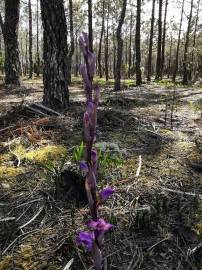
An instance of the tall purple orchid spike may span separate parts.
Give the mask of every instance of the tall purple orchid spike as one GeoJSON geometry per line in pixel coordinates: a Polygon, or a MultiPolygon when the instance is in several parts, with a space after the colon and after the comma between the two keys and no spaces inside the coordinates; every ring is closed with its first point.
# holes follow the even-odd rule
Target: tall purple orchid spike
{"type": "MultiPolygon", "coordinates": [[[[77,244],[83,245],[92,252],[93,261],[95,270],[102,270],[102,251],[101,251],[104,239],[105,232],[113,227],[112,225],[106,222],[98,217],[99,197],[97,194],[96,175],[97,177],[97,165],[98,157],[97,150],[92,146],[95,142],[96,138],[97,112],[100,94],[99,86],[93,86],[93,78],[95,71],[95,64],[96,60],[95,55],[89,50],[89,46],[88,35],[83,32],[79,39],[80,48],[83,54],[84,58],[84,64],[80,66],[80,72],[82,76],[84,82],[84,86],[86,95],[86,110],[83,117],[84,136],[85,152],[85,161],[80,163],[80,168],[85,175],[85,187],[92,220],[87,223],[87,225],[91,232],[80,232],[76,240],[77,244]]],[[[114,190],[108,188],[100,193],[100,197],[104,199],[108,198],[112,193],[113,195],[114,190]]]]}

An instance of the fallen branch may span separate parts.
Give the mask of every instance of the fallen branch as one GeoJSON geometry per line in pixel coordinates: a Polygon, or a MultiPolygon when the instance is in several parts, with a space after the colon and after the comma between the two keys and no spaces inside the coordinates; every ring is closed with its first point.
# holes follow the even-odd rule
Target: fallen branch
{"type": "Polygon", "coordinates": [[[3,222],[12,221],[16,219],[15,217],[8,217],[6,218],[0,219],[0,222],[3,222]]]}
{"type": "Polygon", "coordinates": [[[27,226],[35,220],[40,214],[43,210],[44,208],[44,206],[40,207],[40,208],[34,216],[26,223],[20,226],[19,229],[22,229],[27,226]]]}
{"type": "Polygon", "coordinates": [[[198,194],[190,192],[184,192],[179,190],[175,190],[166,188],[163,188],[163,190],[168,192],[178,194],[190,196],[197,197],[202,200],[202,195],[200,194],[198,194]]]}
{"type": "Polygon", "coordinates": [[[47,107],[44,105],[40,103],[33,103],[35,104],[31,104],[33,105],[47,111],[48,112],[50,112],[58,116],[61,116],[61,114],[54,110],[48,107],[47,107]]]}
{"type": "Polygon", "coordinates": [[[26,106],[27,109],[31,111],[44,116],[48,116],[48,115],[38,110],[33,108],[30,106],[26,106]]]}

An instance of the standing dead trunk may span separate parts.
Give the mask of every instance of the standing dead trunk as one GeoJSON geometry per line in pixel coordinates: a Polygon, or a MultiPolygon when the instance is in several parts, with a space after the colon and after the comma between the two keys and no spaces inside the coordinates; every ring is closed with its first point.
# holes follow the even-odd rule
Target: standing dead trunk
{"type": "Polygon", "coordinates": [[[138,86],[142,84],[141,64],[141,50],[140,46],[141,40],[140,42],[141,37],[140,37],[141,19],[141,0],[137,0],[137,7],[136,24],[136,33],[135,37],[136,51],[136,85],[138,86]]]}
{"type": "Polygon", "coordinates": [[[20,69],[21,71],[19,55],[18,38],[19,13],[19,0],[5,0],[5,21],[3,24],[3,20],[1,14],[0,15],[0,26],[1,26],[4,39],[5,49],[5,83],[8,84],[20,85],[20,69]]]}
{"type": "Polygon", "coordinates": [[[179,58],[179,53],[181,38],[182,25],[184,10],[184,4],[185,0],[183,0],[182,5],[181,14],[180,23],[178,35],[177,49],[176,52],[175,63],[173,75],[173,82],[175,82],[178,70],[179,58]]]}
{"type": "Polygon", "coordinates": [[[63,0],[41,0],[41,10],[42,20],[44,32],[43,41],[44,45],[43,52],[44,69],[43,71],[44,93],[43,100],[44,104],[56,110],[63,110],[68,108],[69,102],[69,96],[67,80],[67,27],[64,7],[63,0]]]}
{"type": "Polygon", "coordinates": [[[191,2],[190,12],[189,16],[187,29],[186,36],[184,51],[183,68],[183,81],[182,79],[183,84],[187,84],[188,82],[188,55],[189,43],[191,28],[192,17],[193,5],[193,0],[191,2]]]}
{"type": "Polygon", "coordinates": [[[68,81],[68,85],[72,84],[71,83],[72,64],[72,57],[74,53],[74,33],[73,16],[73,5],[72,0],[69,0],[69,12],[70,28],[70,48],[68,56],[68,67],[67,72],[68,70],[68,75],[67,79],[68,81]]]}
{"type": "Polygon", "coordinates": [[[102,42],[104,31],[105,14],[105,0],[103,0],[102,15],[102,21],[101,30],[99,43],[98,54],[98,72],[101,79],[102,77],[102,66],[101,62],[102,46],[102,42]]]}
{"type": "Polygon", "coordinates": [[[161,75],[161,62],[162,58],[161,60],[162,52],[162,0],[159,0],[159,10],[158,27],[158,40],[157,53],[156,70],[156,80],[160,79],[161,75]]]}
{"type": "Polygon", "coordinates": [[[151,80],[151,74],[152,58],[153,42],[154,29],[155,13],[155,1],[157,0],[153,0],[152,7],[151,25],[150,32],[149,50],[148,61],[147,79],[148,82],[152,81],[151,80]]]}
{"type": "Polygon", "coordinates": [[[29,79],[31,79],[33,75],[33,64],[32,49],[32,38],[33,40],[32,33],[32,11],[31,0],[29,0],[28,3],[29,20],[29,79]]]}
{"type": "Polygon", "coordinates": [[[162,46],[162,52],[161,67],[161,79],[162,79],[164,71],[165,55],[165,49],[166,33],[166,28],[167,26],[166,22],[167,16],[168,0],[166,0],[165,5],[164,20],[163,31],[162,46]]]}
{"type": "Polygon", "coordinates": [[[120,17],[117,30],[116,32],[117,46],[117,58],[115,74],[115,85],[114,90],[117,91],[121,90],[121,75],[122,57],[123,47],[122,32],[122,28],[124,21],[126,10],[127,0],[123,0],[122,4],[123,3],[120,17]]]}
{"type": "Polygon", "coordinates": [[[92,53],[93,51],[93,36],[92,21],[92,0],[88,0],[88,30],[89,44],[89,48],[92,53]]]}

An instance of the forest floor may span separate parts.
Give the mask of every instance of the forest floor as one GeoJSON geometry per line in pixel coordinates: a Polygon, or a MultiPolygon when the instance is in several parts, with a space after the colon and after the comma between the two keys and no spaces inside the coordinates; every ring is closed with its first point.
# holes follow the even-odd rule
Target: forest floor
{"type": "MultiPolygon", "coordinates": [[[[100,150],[100,159],[98,183],[99,188],[109,185],[117,189],[117,193],[100,207],[100,215],[115,225],[114,229],[106,234],[104,253],[104,270],[123,269],[123,270],[142,269],[195,270],[202,269],[202,119],[202,85],[189,86],[175,85],[167,81],[135,87],[126,83],[123,91],[114,94],[111,85],[103,84],[98,115],[97,146],[100,150]]],[[[71,101],[70,108],[64,115],[55,115],[44,110],[42,114],[29,109],[32,103],[42,101],[42,81],[37,79],[33,81],[24,80],[23,86],[14,89],[0,84],[0,250],[1,254],[0,270],[16,269],[27,270],[63,269],[88,270],[93,269],[89,254],[75,245],[75,236],[79,230],[85,229],[84,223],[88,218],[88,209],[82,185],[79,185],[81,177],[78,167],[76,154],[81,149],[82,135],[82,116],[85,106],[85,101],[82,85],[78,80],[73,82],[70,92],[71,101]],[[55,180],[60,183],[60,193],[55,192],[55,180]]]]}

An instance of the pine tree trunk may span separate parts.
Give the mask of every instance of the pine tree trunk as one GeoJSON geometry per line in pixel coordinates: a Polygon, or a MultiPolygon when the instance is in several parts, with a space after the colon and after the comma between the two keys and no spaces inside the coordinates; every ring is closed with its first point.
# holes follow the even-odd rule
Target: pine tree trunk
{"type": "Polygon", "coordinates": [[[193,81],[196,81],[197,77],[197,64],[198,62],[196,58],[194,57],[196,54],[195,50],[196,42],[197,29],[198,25],[199,16],[200,0],[198,0],[197,7],[196,16],[194,29],[193,42],[192,57],[192,61],[191,65],[192,69],[192,73],[193,81]]]}
{"type": "Polygon", "coordinates": [[[162,52],[162,0],[159,0],[159,10],[158,27],[158,44],[157,53],[156,70],[156,78],[157,80],[160,79],[161,75],[161,62],[162,58],[161,60],[162,52]]]}
{"type": "Polygon", "coordinates": [[[92,53],[93,51],[93,36],[92,21],[92,0],[88,0],[88,28],[89,44],[89,48],[92,53]]]}
{"type": "Polygon", "coordinates": [[[129,80],[131,76],[131,71],[132,55],[131,51],[132,47],[132,26],[133,22],[132,21],[133,15],[131,10],[130,21],[130,30],[129,43],[128,58],[128,63],[129,61],[128,66],[128,76],[129,80]]]}
{"type": "Polygon", "coordinates": [[[171,34],[170,46],[169,55],[168,70],[168,78],[170,78],[171,70],[171,66],[172,52],[172,47],[173,41],[172,32],[171,34]]]}
{"type": "Polygon", "coordinates": [[[98,54],[98,72],[101,79],[102,77],[102,67],[101,62],[102,46],[102,41],[104,32],[104,28],[105,14],[105,0],[103,0],[103,4],[102,17],[102,23],[100,37],[99,43],[98,54]]]}
{"type": "Polygon", "coordinates": [[[26,51],[25,52],[25,70],[24,75],[27,75],[28,71],[28,66],[29,66],[28,62],[29,64],[28,57],[28,32],[26,31],[25,46],[26,51]]]}
{"type": "Polygon", "coordinates": [[[43,72],[44,92],[43,100],[44,104],[56,110],[63,110],[68,108],[69,102],[69,96],[67,80],[67,28],[63,0],[41,0],[41,10],[42,20],[44,32],[43,43],[44,43],[43,54],[44,68],[43,72]]]}
{"type": "Polygon", "coordinates": [[[109,79],[109,64],[108,62],[109,58],[108,60],[109,56],[109,43],[108,39],[109,41],[108,35],[109,37],[109,5],[108,3],[107,19],[107,27],[104,29],[106,29],[105,40],[105,73],[106,81],[110,80],[109,79]]]}
{"type": "Polygon", "coordinates": [[[167,24],[166,26],[167,12],[168,4],[168,0],[166,0],[165,5],[164,20],[163,32],[162,45],[162,52],[161,67],[161,79],[162,79],[164,71],[165,55],[165,48],[166,34],[166,30],[167,24]]]}
{"type": "MultiPolygon", "coordinates": [[[[79,64],[78,57],[78,42],[76,42],[75,55],[75,76],[78,77],[78,62],[79,64]]],[[[78,39],[78,30],[76,25],[76,32],[75,35],[77,41],[78,39]]]]}
{"type": "Polygon", "coordinates": [[[122,24],[123,26],[126,10],[127,0],[123,0],[123,2],[120,19],[119,20],[118,27],[116,32],[117,46],[117,59],[116,63],[115,78],[115,85],[114,90],[117,91],[121,90],[121,75],[122,57],[123,48],[122,31],[122,24]]]}
{"type": "Polygon", "coordinates": [[[115,79],[116,73],[116,48],[115,35],[113,30],[113,74],[115,79]]]}
{"type": "Polygon", "coordinates": [[[36,43],[37,41],[36,48],[36,56],[37,66],[36,71],[37,77],[39,77],[40,71],[40,62],[39,47],[39,0],[37,0],[37,38],[36,43]]]}
{"type": "Polygon", "coordinates": [[[68,85],[72,84],[71,83],[72,64],[72,57],[74,53],[74,33],[73,16],[73,5],[72,0],[69,0],[69,12],[70,28],[70,50],[68,56],[68,67],[67,72],[68,70],[68,76],[67,81],[68,79],[68,85]]]}
{"type": "Polygon", "coordinates": [[[4,39],[5,49],[5,83],[8,84],[20,85],[20,75],[21,69],[20,64],[18,38],[19,13],[19,0],[5,0],[5,20],[4,24],[1,15],[0,16],[0,26],[1,24],[4,39]]]}
{"type": "Polygon", "coordinates": [[[32,13],[31,0],[29,0],[28,4],[29,18],[29,79],[31,79],[33,75],[33,63],[32,48],[32,38],[33,40],[32,33],[32,13]]]}
{"type": "Polygon", "coordinates": [[[186,35],[185,46],[184,51],[183,68],[183,81],[182,79],[183,84],[187,84],[188,82],[188,53],[189,43],[191,28],[192,18],[193,4],[193,0],[191,2],[191,6],[190,11],[188,23],[186,35]]]}
{"type": "Polygon", "coordinates": [[[173,75],[173,82],[175,82],[178,70],[179,58],[179,53],[181,38],[182,25],[184,10],[184,6],[185,0],[183,0],[182,5],[181,14],[180,23],[178,35],[177,49],[176,52],[175,63],[173,75]]]}
{"type": "Polygon", "coordinates": [[[137,0],[137,7],[136,24],[136,33],[135,37],[136,51],[136,85],[138,86],[142,84],[141,64],[141,50],[140,46],[141,40],[140,42],[141,37],[140,37],[141,19],[141,0],[137,0]]]}
{"type": "Polygon", "coordinates": [[[147,79],[148,82],[152,81],[151,80],[151,74],[152,58],[153,42],[154,29],[155,13],[155,4],[156,0],[153,0],[152,7],[151,25],[150,32],[149,50],[148,61],[147,79]]]}

